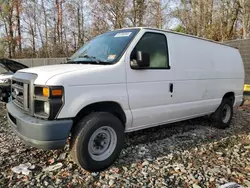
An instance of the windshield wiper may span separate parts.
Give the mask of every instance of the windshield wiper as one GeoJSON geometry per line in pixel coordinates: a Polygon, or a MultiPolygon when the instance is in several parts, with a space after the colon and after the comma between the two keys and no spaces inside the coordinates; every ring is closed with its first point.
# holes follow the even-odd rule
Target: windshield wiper
{"type": "Polygon", "coordinates": [[[93,61],[94,61],[99,64],[100,62],[101,61],[94,56],[90,56],[87,54],[85,54],[83,55],[78,56],[78,58],[88,58],[92,60],[93,61]]]}

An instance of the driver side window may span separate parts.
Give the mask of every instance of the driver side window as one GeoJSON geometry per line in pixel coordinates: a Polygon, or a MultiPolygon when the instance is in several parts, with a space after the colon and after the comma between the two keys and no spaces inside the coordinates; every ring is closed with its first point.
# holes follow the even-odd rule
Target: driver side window
{"type": "Polygon", "coordinates": [[[150,58],[150,67],[149,65],[148,69],[168,69],[169,67],[168,52],[167,45],[166,36],[163,34],[148,32],[143,35],[143,36],[137,44],[133,51],[131,55],[131,59],[135,59],[136,52],[139,51],[145,52],[149,54],[150,58]]]}

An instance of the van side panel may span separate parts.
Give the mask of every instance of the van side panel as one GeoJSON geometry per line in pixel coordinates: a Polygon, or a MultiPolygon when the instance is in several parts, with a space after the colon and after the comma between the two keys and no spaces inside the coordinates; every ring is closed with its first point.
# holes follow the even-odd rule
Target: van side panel
{"type": "MultiPolygon", "coordinates": [[[[161,124],[166,123],[169,119],[168,115],[170,110],[169,105],[173,104],[172,99],[172,93],[170,90],[170,86],[174,81],[174,73],[172,69],[166,68],[159,68],[133,69],[131,67],[131,54],[133,50],[144,35],[146,31],[142,30],[136,37],[129,47],[127,51],[125,56],[126,76],[127,88],[129,99],[129,105],[133,118],[132,126],[130,130],[143,129],[143,128],[155,126],[161,124]]],[[[151,33],[165,35],[165,32],[160,31],[147,31],[151,33]]]]}
{"type": "Polygon", "coordinates": [[[214,112],[220,104],[223,96],[228,92],[235,92],[235,105],[239,105],[242,99],[244,80],[244,70],[242,60],[238,50],[230,47],[194,38],[175,34],[167,33],[169,48],[170,59],[172,67],[174,70],[175,79],[174,88],[174,102],[176,106],[175,110],[170,114],[173,119],[189,116],[194,116],[195,114],[206,113],[208,114],[214,112]]]}

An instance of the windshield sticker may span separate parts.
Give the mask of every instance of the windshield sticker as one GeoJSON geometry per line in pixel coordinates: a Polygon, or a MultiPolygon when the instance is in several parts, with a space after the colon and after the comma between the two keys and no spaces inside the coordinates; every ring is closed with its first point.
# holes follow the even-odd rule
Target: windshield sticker
{"type": "Polygon", "coordinates": [[[113,55],[109,55],[107,59],[110,60],[114,60],[116,57],[116,55],[112,54],[113,55]]]}
{"type": "Polygon", "coordinates": [[[133,32],[121,32],[123,33],[118,33],[113,37],[126,37],[131,36],[129,35],[133,32]]]}

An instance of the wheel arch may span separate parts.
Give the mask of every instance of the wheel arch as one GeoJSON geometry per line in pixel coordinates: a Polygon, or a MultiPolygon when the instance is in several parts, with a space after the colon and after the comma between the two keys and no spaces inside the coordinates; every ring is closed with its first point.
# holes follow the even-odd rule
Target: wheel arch
{"type": "Polygon", "coordinates": [[[232,92],[228,92],[225,94],[224,95],[222,99],[222,100],[226,98],[229,98],[232,102],[233,106],[234,105],[235,99],[235,93],[231,91],[232,92]]]}
{"type": "Polygon", "coordinates": [[[100,102],[97,102],[89,104],[81,109],[73,119],[74,123],[74,125],[80,120],[84,117],[88,115],[93,112],[108,112],[116,116],[123,124],[125,126],[127,119],[125,113],[123,109],[119,103],[114,101],[104,101],[100,102]]]}

